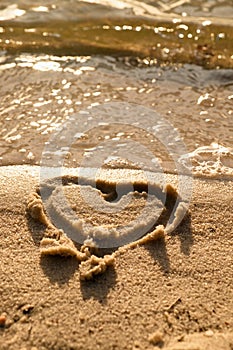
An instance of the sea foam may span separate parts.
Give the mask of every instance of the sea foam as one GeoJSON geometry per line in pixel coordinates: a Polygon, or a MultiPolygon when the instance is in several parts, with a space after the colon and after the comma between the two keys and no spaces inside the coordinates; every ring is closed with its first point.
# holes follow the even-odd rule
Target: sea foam
{"type": "Polygon", "coordinates": [[[199,147],[195,150],[180,157],[179,161],[182,165],[186,166],[187,160],[191,161],[192,165],[192,172],[194,176],[205,176],[213,178],[224,177],[233,177],[233,149],[225,147],[217,143],[212,143],[208,146],[199,147]]]}

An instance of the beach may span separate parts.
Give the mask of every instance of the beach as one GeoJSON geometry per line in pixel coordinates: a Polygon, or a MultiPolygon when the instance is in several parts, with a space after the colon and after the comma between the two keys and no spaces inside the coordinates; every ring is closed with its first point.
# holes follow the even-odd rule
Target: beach
{"type": "Polygon", "coordinates": [[[233,350],[233,273],[232,269],[233,221],[232,213],[233,201],[233,51],[232,7],[229,1],[218,1],[126,0],[54,1],[3,0],[0,6],[0,251],[0,350],[137,350],[233,350]]]}

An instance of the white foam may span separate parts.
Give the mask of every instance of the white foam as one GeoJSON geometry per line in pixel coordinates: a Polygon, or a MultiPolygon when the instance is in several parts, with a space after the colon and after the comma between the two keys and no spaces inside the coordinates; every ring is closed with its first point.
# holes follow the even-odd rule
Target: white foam
{"type": "Polygon", "coordinates": [[[192,172],[194,176],[205,176],[213,178],[222,177],[233,177],[233,149],[225,147],[217,143],[212,143],[208,146],[203,146],[198,148],[192,152],[184,155],[180,157],[179,161],[185,166],[188,159],[192,164],[192,172]]]}
{"type": "Polygon", "coordinates": [[[98,4],[119,9],[123,9],[132,8],[136,16],[137,15],[147,15],[145,14],[152,15],[161,15],[161,11],[157,8],[148,4],[146,4],[136,0],[86,0],[82,0],[82,1],[90,3],[98,4]]]}
{"type": "Polygon", "coordinates": [[[1,10],[0,11],[0,21],[2,21],[14,19],[17,17],[23,16],[26,12],[27,11],[18,8],[17,4],[12,4],[1,10]]]}

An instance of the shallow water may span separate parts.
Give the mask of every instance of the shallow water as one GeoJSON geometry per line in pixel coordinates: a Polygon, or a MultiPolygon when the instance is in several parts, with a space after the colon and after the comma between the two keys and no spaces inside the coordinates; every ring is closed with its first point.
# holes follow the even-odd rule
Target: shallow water
{"type": "MultiPolygon", "coordinates": [[[[121,103],[137,104],[151,109],[151,125],[155,124],[153,112],[155,111],[171,124],[181,137],[188,153],[192,152],[204,146],[211,148],[212,143],[225,147],[229,153],[223,156],[228,173],[232,173],[233,163],[232,153],[233,137],[233,92],[232,45],[233,33],[232,24],[233,8],[230,1],[163,1],[158,4],[154,1],[140,2],[133,1],[111,2],[112,7],[99,4],[77,1],[57,1],[56,5],[51,1],[24,1],[13,4],[9,1],[2,1],[0,10],[0,75],[1,79],[0,96],[0,161],[2,165],[27,163],[32,164],[39,164],[43,150],[54,131],[73,115],[79,118],[78,113],[91,107],[95,108],[105,103],[114,103],[114,113],[122,115],[121,103]]],[[[125,140],[132,140],[144,146],[157,157],[163,161],[163,168],[174,171],[174,164],[169,153],[160,142],[150,134],[134,127],[129,121],[129,116],[125,111],[125,125],[104,125],[91,131],[79,140],[66,155],[66,162],[71,166],[79,165],[82,154],[91,157],[101,143],[110,140],[124,146],[125,140]]],[[[207,152],[209,159],[205,159],[205,169],[216,160],[216,146],[212,152],[207,152]]],[[[218,173],[225,172],[221,164],[218,173]]],[[[199,157],[195,152],[195,160],[199,157]]],[[[106,116],[103,122],[107,123],[106,116]]]]}

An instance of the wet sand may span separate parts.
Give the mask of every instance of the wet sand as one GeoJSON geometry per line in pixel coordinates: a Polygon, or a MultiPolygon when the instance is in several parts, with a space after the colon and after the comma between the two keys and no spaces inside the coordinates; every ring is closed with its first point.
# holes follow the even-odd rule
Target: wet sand
{"type": "Polygon", "coordinates": [[[0,200],[1,264],[0,345],[0,349],[35,349],[156,349],[156,346],[168,350],[195,349],[232,350],[233,338],[232,246],[232,230],[233,182],[224,180],[195,179],[192,200],[190,206],[190,213],[176,231],[162,239],[127,251],[118,257],[114,268],[109,268],[106,273],[95,278],[91,281],[80,281],[78,261],[73,258],[55,257],[40,257],[39,243],[43,235],[43,227],[26,214],[26,204],[28,196],[38,183],[38,167],[30,166],[2,166],[0,170],[0,200]]]}

